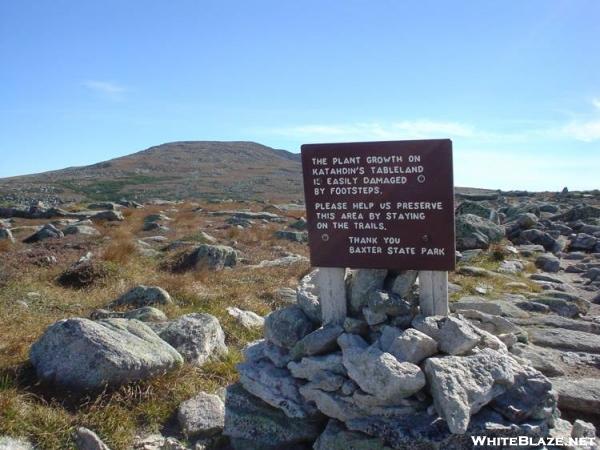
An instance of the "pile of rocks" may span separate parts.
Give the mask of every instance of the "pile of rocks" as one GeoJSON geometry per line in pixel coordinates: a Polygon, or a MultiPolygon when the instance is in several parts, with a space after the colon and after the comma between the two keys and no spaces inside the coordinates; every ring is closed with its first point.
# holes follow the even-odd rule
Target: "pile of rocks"
{"type": "Polygon", "coordinates": [[[227,389],[224,435],[229,435],[233,449],[278,449],[283,447],[326,449],[348,448],[350,443],[362,449],[472,448],[471,436],[480,435],[500,437],[570,435],[570,424],[559,417],[556,394],[549,379],[510,351],[519,341],[526,339],[512,324],[501,317],[468,310],[446,316],[421,316],[416,299],[416,272],[391,273],[386,270],[350,270],[347,277],[348,315],[342,324],[322,324],[316,283],[317,271],[305,276],[297,290],[297,303],[271,313],[265,320],[264,339],[249,344],[244,351],[245,361],[238,366],[241,381],[227,389]]]}

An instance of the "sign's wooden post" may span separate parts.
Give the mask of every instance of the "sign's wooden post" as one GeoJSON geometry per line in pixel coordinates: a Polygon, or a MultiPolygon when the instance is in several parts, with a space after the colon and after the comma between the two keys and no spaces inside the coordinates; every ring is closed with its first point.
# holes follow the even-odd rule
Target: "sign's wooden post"
{"type": "Polygon", "coordinates": [[[443,271],[419,271],[419,301],[422,314],[426,316],[437,315],[447,316],[448,312],[448,273],[443,271]]]}
{"type": "Polygon", "coordinates": [[[323,325],[330,324],[335,324],[342,325],[346,316],[346,301],[345,278],[345,268],[330,268],[320,267],[318,275],[318,282],[322,315],[323,325]]]}

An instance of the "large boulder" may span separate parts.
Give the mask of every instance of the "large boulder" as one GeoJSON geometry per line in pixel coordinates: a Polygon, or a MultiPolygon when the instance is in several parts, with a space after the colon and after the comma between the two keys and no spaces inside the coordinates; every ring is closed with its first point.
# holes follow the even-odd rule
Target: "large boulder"
{"type": "Polygon", "coordinates": [[[234,384],[227,388],[225,404],[226,409],[223,434],[229,437],[234,450],[308,450],[325,427],[322,418],[313,419],[290,418],[281,410],[271,406],[250,394],[239,384],[234,384]]]}
{"type": "Polygon", "coordinates": [[[84,318],[73,318],[59,321],[49,327],[41,337],[32,346],[30,352],[30,360],[41,380],[76,389],[95,390],[108,386],[117,386],[133,381],[147,379],[164,373],[183,364],[183,358],[177,351],[158,336],[145,324],[136,320],[110,319],[95,322],[84,318]]]}
{"type": "Polygon", "coordinates": [[[474,249],[487,249],[493,243],[499,242],[504,238],[505,232],[503,227],[481,217],[471,214],[466,214],[456,217],[456,244],[459,251],[474,249]]]}
{"type": "Polygon", "coordinates": [[[186,361],[198,366],[200,366],[210,359],[221,356],[229,351],[225,344],[225,335],[217,318],[211,315],[203,313],[193,313],[182,316],[177,320],[172,322],[160,332],[160,337],[170,344],[181,353],[186,361]]]}
{"type": "Polygon", "coordinates": [[[232,248],[227,246],[202,244],[184,255],[175,263],[174,268],[177,271],[202,270],[221,270],[226,267],[234,267],[237,263],[237,252],[232,248]]]}
{"type": "Polygon", "coordinates": [[[464,434],[468,427],[471,415],[477,413],[481,408],[506,391],[514,382],[514,362],[509,356],[487,348],[471,356],[449,356],[441,358],[430,358],[426,360],[424,368],[435,407],[439,415],[445,419],[451,432],[455,434],[464,434]]]}
{"type": "Polygon", "coordinates": [[[108,305],[109,308],[124,306],[137,308],[142,307],[156,305],[164,305],[174,303],[166,290],[158,286],[152,286],[138,285],[129,290],[108,305]]]}

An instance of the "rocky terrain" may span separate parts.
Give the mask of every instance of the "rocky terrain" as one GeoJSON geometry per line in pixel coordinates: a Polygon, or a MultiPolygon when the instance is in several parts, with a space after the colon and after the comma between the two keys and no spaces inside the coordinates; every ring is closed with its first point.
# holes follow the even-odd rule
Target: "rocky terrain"
{"type": "Polygon", "coordinates": [[[302,204],[218,201],[136,201],[46,204],[7,204],[0,211],[0,449],[318,449],[422,449],[472,448],[470,436],[595,437],[600,417],[600,193],[567,191],[540,193],[459,190],[456,197],[457,270],[450,274],[451,315],[423,317],[418,309],[418,273],[387,270],[347,270],[348,316],[342,324],[321,324],[317,273],[309,267],[302,204]]]}

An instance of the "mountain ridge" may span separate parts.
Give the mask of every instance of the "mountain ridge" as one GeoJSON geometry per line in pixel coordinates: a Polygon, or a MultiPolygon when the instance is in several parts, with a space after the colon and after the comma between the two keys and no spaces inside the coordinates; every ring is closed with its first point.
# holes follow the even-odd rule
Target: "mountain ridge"
{"type": "Polygon", "coordinates": [[[299,155],[280,149],[275,149],[252,141],[176,141],[153,146],[131,154],[92,164],[0,179],[0,195],[14,197],[20,192],[27,197],[41,196],[54,203],[50,197],[55,196],[63,201],[94,200],[114,200],[118,196],[141,200],[156,197],[181,199],[221,197],[229,197],[240,200],[246,199],[275,200],[298,200],[302,195],[301,169],[299,155]]]}

